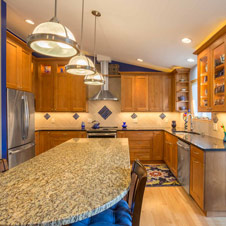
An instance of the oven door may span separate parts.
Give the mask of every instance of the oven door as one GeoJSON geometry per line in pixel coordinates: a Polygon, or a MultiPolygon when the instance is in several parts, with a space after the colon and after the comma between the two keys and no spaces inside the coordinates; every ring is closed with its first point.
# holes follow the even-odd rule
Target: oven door
{"type": "Polygon", "coordinates": [[[116,138],[116,133],[87,133],[87,137],[90,138],[116,138]]]}

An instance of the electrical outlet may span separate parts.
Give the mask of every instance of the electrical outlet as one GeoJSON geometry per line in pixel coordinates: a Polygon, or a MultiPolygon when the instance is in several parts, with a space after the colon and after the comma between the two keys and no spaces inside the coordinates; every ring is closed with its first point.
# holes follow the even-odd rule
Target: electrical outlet
{"type": "Polygon", "coordinates": [[[53,117],[51,120],[52,125],[53,124],[55,123],[55,119],[53,117]]]}
{"type": "Polygon", "coordinates": [[[138,118],[134,118],[136,119],[133,119],[133,123],[138,123],[138,118]]]}
{"type": "Polygon", "coordinates": [[[92,123],[93,120],[90,118],[89,117],[87,121],[89,122],[87,123],[92,123]]]}
{"type": "Polygon", "coordinates": [[[216,131],[218,130],[218,126],[217,123],[213,123],[213,130],[216,131]]]}

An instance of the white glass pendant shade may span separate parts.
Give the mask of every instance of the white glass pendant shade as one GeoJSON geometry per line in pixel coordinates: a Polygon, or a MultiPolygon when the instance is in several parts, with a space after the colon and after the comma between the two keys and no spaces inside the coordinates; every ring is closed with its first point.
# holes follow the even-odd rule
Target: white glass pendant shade
{"type": "Polygon", "coordinates": [[[65,67],[67,72],[71,74],[78,75],[84,75],[82,76],[89,75],[93,75],[96,71],[93,62],[87,57],[83,55],[80,55],[73,57],[65,67]]]}
{"type": "Polygon", "coordinates": [[[34,30],[32,34],[28,36],[28,45],[35,51],[41,54],[54,57],[71,57],[76,55],[79,53],[79,49],[75,38],[72,33],[68,28],[57,22],[54,22],[50,21],[48,22],[42,23],[37,26],[34,30]]]}
{"type": "Polygon", "coordinates": [[[86,75],[84,79],[84,83],[87,85],[104,85],[104,79],[102,75],[100,73],[96,72],[95,74],[91,75],[86,75]]]}

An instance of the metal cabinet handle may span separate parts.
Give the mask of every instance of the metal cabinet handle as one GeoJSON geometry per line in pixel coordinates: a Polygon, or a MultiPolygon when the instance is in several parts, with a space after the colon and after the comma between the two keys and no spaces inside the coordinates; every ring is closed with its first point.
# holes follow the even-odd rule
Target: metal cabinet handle
{"type": "Polygon", "coordinates": [[[197,164],[201,162],[194,160],[193,162],[197,164]]]}

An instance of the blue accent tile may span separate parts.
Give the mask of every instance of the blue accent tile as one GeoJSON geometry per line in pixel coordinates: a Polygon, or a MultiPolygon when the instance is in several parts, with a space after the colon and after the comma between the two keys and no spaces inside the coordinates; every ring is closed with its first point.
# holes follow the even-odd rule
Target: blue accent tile
{"type": "Polygon", "coordinates": [[[51,116],[47,113],[44,115],[44,117],[47,121],[51,116]]]}
{"type": "Polygon", "coordinates": [[[133,113],[131,116],[132,119],[134,119],[138,117],[136,113],[133,113]]]}
{"type": "Polygon", "coordinates": [[[102,118],[106,120],[112,113],[105,105],[98,113],[100,114],[102,118]]]}
{"type": "Polygon", "coordinates": [[[163,120],[163,119],[167,116],[163,113],[158,116],[163,120]]]}
{"type": "Polygon", "coordinates": [[[73,117],[76,121],[80,116],[76,113],[73,115],[73,117]]]}

